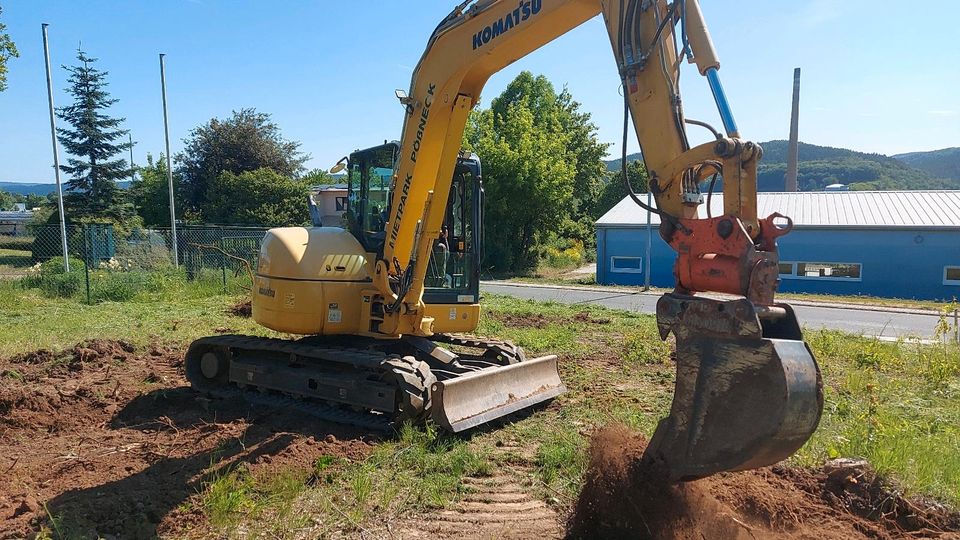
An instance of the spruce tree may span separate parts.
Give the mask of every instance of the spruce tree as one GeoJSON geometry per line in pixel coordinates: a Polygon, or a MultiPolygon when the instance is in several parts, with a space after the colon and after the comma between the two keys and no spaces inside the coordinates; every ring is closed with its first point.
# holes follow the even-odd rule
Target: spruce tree
{"type": "MultiPolygon", "coordinates": [[[[0,93],[7,89],[7,64],[9,59],[19,57],[18,49],[6,31],[6,26],[0,21],[0,93]]],[[[2,7],[0,7],[0,15],[2,15],[2,7]]]]}
{"type": "Polygon", "coordinates": [[[73,104],[58,109],[57,115],[71,127],[58,129],[58,140],[71,157],[59,168],[70,177],[64,199],[68,221],[125,223],[134,215],[133,206],[128,200],[128,194],[115,183],[130,176],[130,169],[125,159],[119,157],[132,146],[126,142],[128,131],[119,128],[125,118],[112,118],[105,113],[117,100],[111,98],[107,90],[106,73],[91,66],[97,61],[78,49],[79,65],[63,68],[70,73],[68,93],[74,98],[73,104]]]}

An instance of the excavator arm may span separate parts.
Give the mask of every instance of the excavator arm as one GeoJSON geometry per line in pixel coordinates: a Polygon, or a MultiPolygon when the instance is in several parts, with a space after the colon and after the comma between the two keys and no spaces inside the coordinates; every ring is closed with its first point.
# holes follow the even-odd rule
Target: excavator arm
{"type": "Polygon", "coordinates": [[[642,150],[661,222],[661,236],[677,251],[675,291],[660,298],[657,317],[663,339],[673,333],[677,341],[678,376],[671,414],[660,423],[651,441],[648,457],[665,462],[674,479],[696,478],[721,471],[763,466],[787,457],[808,439],[820,419],[822,395],[819,371],[790,307],[773,302],[778,280],[777,237],[790,231],[791,221],[777,214],[759,220],[756,205],[756,170],[763,151],[757,144],[741,139],[719,78],[719,62],[697,0],[509,0],[469,0],[457,6],[435,29],[414,72],[409,92],[400,98],[406,110],[382,255],[376,263],[374,281],[382,303],[380,333],[431,336],[433,320],[426,315],[422,298],[427,261],[439,233],[465,124],[489,76],[599,14],[605,22],[622,85],[626,128],[630,117],[642,150]],[[681,63],[694,62],[712,91],[725,132],[684,118],[679,88],[681,63]],[[724,215],[701,218],[697,209],[704,201],[702,182],[723,177],[724,215]],[[688,122],[714,130],[714,141],[690,148],[686,130],[688,122]],[[720,300],[695,293],[730,293],[735,299],[720,300]]]}

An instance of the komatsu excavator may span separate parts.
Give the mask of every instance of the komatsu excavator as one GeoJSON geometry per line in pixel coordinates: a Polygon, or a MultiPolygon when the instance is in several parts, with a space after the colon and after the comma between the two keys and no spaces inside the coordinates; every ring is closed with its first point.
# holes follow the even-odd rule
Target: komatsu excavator
{"type": "Polygon", "coordinates": [[[490,75],[599,14],[604,20],[621,80],[624,109],[624,157],[630,117],[640,143],[656,205],[650,209],[629,189],[635,203],[661,216],[660,236],[677,251],[675,290],[659,299],[656,318],[662,339],[675,335],[677,371],[675,394],[669,415],[659,423],[645,455],[662,463],[673,481],[769,465],[793,454],[815,431],[822,409],[822,384],[819,370],[790,306],[773,301],[778,281],[777,238],[791,230],[792,220],[778,214],[757,217],[757,163],[763,152],[758,145],[741,138],[719,79],[719,62],[697,0],[469,0],[460,4],[436,27],[413,74],[409,92],[397,92],[405,111],[401,141],[355,152],[337,165],[348,169],[347,227],[277,228],[264,237],[253,294],[253,316],[259,324],[280,332],[307,335],[298,341],[239,336],[214,336],[194,341],[185,357],[187,374],[195,388],[216,394],[239,393],[339,421],[373,427],[429,418],[450,431],[458,432],[553,398],[564,391],[555,356],[528,358],[512,343],[472,337],[480,316],[478,275],[482,238],[482,184],[479,160],[461,152],[461,138],[469,115],[490,75]],[[723,127],[722,133],[705,123],[684,118],[679,91],[680,69],[684,61],[694,64],[711,89],[723,127]],[[708,198],[717,177],[723,177],[724,214],[702,218],[697,215],[709,179],[708,198]],[[690,147],[687,124],[712,130],[713,141],[690,147]]]}

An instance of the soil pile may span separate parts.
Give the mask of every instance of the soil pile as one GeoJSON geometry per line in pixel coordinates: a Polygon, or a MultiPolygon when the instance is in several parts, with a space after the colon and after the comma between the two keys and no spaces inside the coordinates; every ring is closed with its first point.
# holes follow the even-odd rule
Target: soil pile
{"type": "Polygon", "coordinates": [[[231,306],[227,309],[227,313],[239,317],[248,318],[252,316],[252,302],[249,300],[245,300],[237,303],[231,306]]]}
{"type": "Polygon", "coordinates": [[[669,485],[657,467],[641,459],[647,440],[622,426],[611,426],[600,431],[593,437],[586,483],[567,528],[571,538],[639,538],[669,540],[714,538],[735,539],[786,538],[818,538],[827,539],[960,538],[960,515],[952,514],[934,503],[906,500],[886,485],[862,462],[836,462],[816,471],[777,467],[717,475],[693,482],[669,485]]]}

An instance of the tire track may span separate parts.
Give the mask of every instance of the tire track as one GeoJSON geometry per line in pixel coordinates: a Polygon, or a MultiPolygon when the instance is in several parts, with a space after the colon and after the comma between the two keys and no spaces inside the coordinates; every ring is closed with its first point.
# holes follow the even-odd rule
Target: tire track
{"type": "Polygon", "coordinates": [[[423,538],[495,539],[543,539],[560,538],[564,535],[559,516],[555,510],[531,493],[531,488],[522,486],[523,478],[530,475],[530,471],[511,466],[504,466],[497,470],[493,476],[480,478],[465,478],[464,483],[469,491],[458,503],[449,508],[430,512],[408,520],[395,530],[396,538],[414,539],[423,538]]]}

